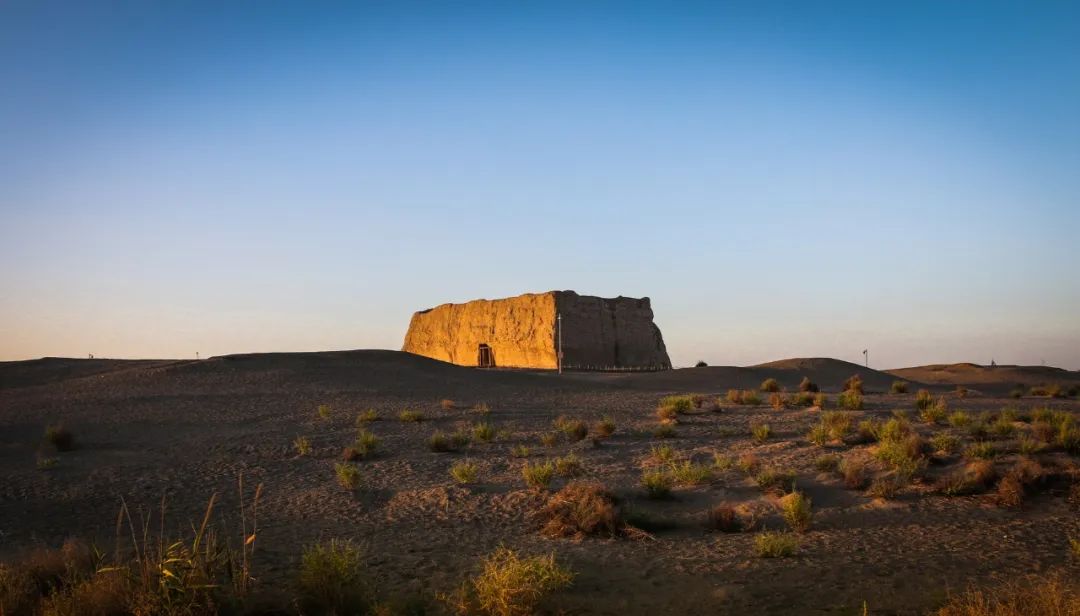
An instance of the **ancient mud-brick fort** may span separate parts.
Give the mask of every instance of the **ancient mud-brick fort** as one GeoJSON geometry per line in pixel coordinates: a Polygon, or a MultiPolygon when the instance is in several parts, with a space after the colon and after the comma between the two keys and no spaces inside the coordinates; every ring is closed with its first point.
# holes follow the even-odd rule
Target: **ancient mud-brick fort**
{"type": "Polygon", "coordinates": [[[561,320],[562,366],[571,369],[669,369],[670,362],[660,330],[654,323],[649,298],[605,298],[579,295],[572,291],[553,291],[494,300],[476,300],[461,304],[447,304],[414,313],[401,350],[465,366],[554,369],[558,366],[559,336],[559,315],[561,320]]]}

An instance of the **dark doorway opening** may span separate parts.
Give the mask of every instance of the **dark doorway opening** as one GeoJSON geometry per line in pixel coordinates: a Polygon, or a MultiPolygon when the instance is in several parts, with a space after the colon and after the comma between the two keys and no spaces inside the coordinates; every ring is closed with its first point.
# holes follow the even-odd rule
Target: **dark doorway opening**
{"type": "Polygon", "coordinates": [[[495,367],[494,355],[488,344],[480,343],[478,350],[478,366],[487,368],[488,367],[495,367]]]}

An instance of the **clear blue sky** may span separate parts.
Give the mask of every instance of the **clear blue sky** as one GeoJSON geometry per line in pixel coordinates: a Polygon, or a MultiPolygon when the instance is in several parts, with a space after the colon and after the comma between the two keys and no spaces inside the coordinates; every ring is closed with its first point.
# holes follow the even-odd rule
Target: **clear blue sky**
{"type": "Polygon", "coordinates": [[[833,356],[858,362],[866,346],[876,368],[949,361],[1051,364],[1080,369],[1080,4],[1074,2],[492,3],[121,2],[6,0],[0,11],[0,360],[44,356],[176,357],[274,350],[399,348],[412,311],[441,303],[554,289],[601,295],[650,296],[675,363],[745,364],[793,356],[833,356]]]}

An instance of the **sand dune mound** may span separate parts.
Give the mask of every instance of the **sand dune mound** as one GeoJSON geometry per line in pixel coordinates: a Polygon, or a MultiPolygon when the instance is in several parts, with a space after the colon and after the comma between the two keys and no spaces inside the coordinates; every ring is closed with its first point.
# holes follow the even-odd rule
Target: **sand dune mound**
{"type": "Polygon", "coordinates": [[[969,363],[939,364],[888,370],[889,374],[908,380],[940,385],[959,385],[989,390],[1004,390],[1019,386],[1025,386],[1057,384],[1064,386],[1080,382],[1080,372],[1045,366],[998,365],[994,367],[969,363]]]}
{"type": "Polygon", "coordinates": [[[838,391],[845,380],[856,374],[862,378],[866,389],[870,391],[887,391],[896,377],[849,362],[828,358],[792,358],[749,367],[715,366],[696,368],[686,368],[663,372],[631,374],[613,378],[622,386],[642,389],[700,391],[720,391],[731,388],[756,389],[766,378],[774,378],[786,389],[795,391],[803,377],[807,377],[824,390],[838,391]]]}
{"type": "Polygon", "coordinates": [[[117,372],[169,365],[175,363],[173,360],[127,360],[105,359],[86,359],[48,357],[35,360],[0,362],[0,389],[10,389],[36,386],[89,377],[97,377],[117,372]]]}

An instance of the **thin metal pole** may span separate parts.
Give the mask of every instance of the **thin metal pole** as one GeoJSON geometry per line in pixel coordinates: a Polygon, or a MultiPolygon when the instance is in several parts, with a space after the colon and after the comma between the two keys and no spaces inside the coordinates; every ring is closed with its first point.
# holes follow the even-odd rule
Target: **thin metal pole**
{"type": "Polygon", "coordinates": [[[562,375],[562,365],[563,353],[562,340],[561,317],[561,313],[557,313],[557,322],[558,344],[558,374],[562,375]]]}

